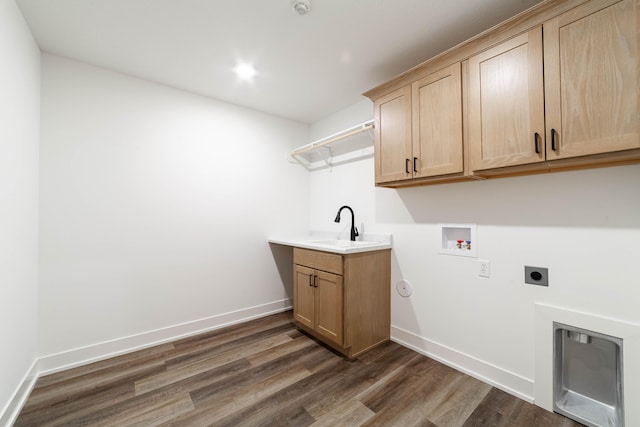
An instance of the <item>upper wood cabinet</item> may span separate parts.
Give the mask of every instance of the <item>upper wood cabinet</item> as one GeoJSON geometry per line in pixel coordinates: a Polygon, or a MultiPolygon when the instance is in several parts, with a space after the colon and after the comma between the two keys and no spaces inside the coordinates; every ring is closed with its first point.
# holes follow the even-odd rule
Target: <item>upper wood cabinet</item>
{"type": "Polygon", "coordinates": [[[539,27],[474,56],[469,59],[469,72],[468,107],[469,129],[468,141],[470,153],[471,167],[473,171],[544,161],[544,95],[542,40],[542,27],[539,27]]]}
{"type": "Polygon", "coordinates": [[[417,66],[392,80],[365,93],[374,102],[376,126],[375,159],[376,184],[386,186],[411,185],[592,167],[607,166],[640,162],[640,68],[638,57],[640,42],[640,0],[545,0],[524,13],[417,66]]]}
{"type": "Polygon", "coordinates": [[[462,129],[462,99],[461,66],[459,62],[447,67],[392,92],[375,101],[375,119],[376,123],[375,142],[375,165],[376,183],[387,183],[463,172],[462,129]]]}
{"type": "Polygon", "coordinates": [[[374,145],[375,155],[375,178],[377,184],[409,179],[412,175],[408,159],[412,157],[411,114],[411,88],[408,86],[390,93],[375,101],[374,105],[375,111],[375,141],[374,145]]]}
{"type": "MultiPolygon", "coordinates": [[[[638,51],[637,0],[603,0],[588,2],[547,21],[543,25],[469,58],[469,145],[472,171],[482,174],[482,170],[609,153],[640,148],[640,129],[638,97],[638,51]]],[[[595,165],[605,159],[601,157],[593,160],[595,165]]]]}
{"type": "Polygon", "coordinates": [[[544,49],[547,159],[551,160],[640,148],[639,70],[638,65],[639,29],[638,2],[634,0],[614,1],[589,1],[544,23],[544,49]]]}
{"type": "Polygon", "coordinates": [[[412,104],[412,142],[413,152],[412,165],[414,178],[426,177],[463,172],[462,129],[462,94],[461,63],[457,63],[430,75],[411,84],[412,104]]]}

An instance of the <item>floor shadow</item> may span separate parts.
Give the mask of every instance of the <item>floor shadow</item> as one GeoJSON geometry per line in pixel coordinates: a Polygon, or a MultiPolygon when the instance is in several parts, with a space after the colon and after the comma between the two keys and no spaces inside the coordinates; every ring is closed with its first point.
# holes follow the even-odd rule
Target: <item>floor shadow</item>
{"type": "Polygon", "coordinates": [[[293,247],[289,246],[272,243],[269,244],[282,284],[288,297],[292,302],[293,298],[293,247]]]}

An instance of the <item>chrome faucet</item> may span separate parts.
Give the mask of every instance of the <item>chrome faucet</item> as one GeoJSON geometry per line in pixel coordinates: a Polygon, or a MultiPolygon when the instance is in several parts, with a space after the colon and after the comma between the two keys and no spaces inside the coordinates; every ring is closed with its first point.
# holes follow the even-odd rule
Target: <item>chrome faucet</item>
{"type": "Polygon", "coordinates": [[[344,209],[348,209],[351,213],[351,220],[350,239],[351,241],[355,241],[357,236],[359,236],[358,230],[357,229],[354,225],[355,220],[354,217],[354,213],[351,207],[350,207],[346,205],[340,208],[335,219],[335,222],[338,223],[340,222],[340,218],[341,212],[344,209]]]}

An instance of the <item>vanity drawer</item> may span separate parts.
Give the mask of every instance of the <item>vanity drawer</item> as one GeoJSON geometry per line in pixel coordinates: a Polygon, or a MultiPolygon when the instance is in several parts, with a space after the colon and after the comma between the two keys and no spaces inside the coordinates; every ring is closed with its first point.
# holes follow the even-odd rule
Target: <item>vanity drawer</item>
{"type": "Polygon", "coordinates": [[[341,275],[343,274],[343,259],[342,255],[300,248],[294,248],[294,252],[293,259],[295,264],[306,266],[315,269],[341,275]]]}

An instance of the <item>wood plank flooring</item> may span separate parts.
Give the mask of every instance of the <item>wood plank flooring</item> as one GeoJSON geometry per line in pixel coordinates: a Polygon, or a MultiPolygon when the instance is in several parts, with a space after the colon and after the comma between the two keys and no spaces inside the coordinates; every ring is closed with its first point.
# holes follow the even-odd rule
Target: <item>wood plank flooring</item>
{"type": "Polygon", "coordinates": [[[292,322],[291,313],[287,312],[135,352],[40,378],[14,426],[221,426],[481,426],[554,426],[571,427],[581,425],[559,415],[550,413],[397,344],[388,343],[354,360],[347,360],[300,332],[292,322]]]}

